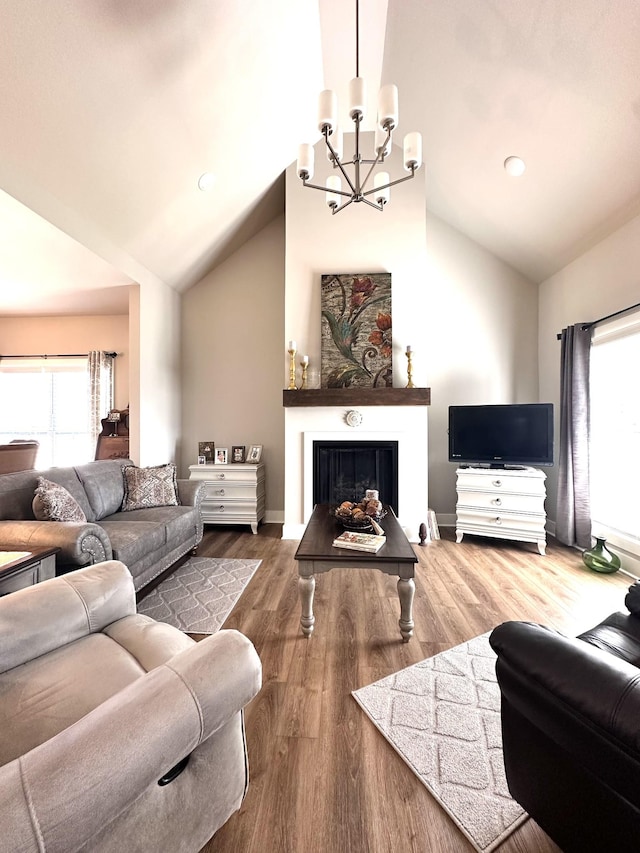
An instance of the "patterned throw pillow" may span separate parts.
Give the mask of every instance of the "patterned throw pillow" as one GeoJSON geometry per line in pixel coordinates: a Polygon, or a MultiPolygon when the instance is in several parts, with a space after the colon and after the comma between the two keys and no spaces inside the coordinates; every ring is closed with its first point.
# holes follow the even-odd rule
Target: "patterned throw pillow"
{"type": "Polygon", "coordinates": [[[171,463],[154,467],[141,468],[131,465],[122,467],[124,482],[124,496],[121,509],[123,512],[160,506],[173,506],[178,505],[177,489],[176,466],[171,463]]]}
{"type": "Polygon", "coordinates": [[[72,495],[63,487],[43,477],[38,477],[38,485],[36,489],[32,505],[35,518],[40,521],[83,522],[87,521],[84,511],[72,495]]]}

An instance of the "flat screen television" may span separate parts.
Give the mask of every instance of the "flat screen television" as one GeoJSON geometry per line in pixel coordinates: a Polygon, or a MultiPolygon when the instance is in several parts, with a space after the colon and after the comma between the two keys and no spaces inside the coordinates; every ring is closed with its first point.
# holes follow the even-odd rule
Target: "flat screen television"
{"type": "Polygon", "coordinates": [[[535,404],[475,405],[449,406],[449,461],[464,464],[494,467],[553,466],[553,403],[537,403],[535,404]]]}

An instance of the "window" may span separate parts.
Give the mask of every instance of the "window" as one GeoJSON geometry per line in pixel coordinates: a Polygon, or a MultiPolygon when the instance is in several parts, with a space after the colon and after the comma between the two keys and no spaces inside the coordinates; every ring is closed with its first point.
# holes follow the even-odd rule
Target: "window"
{"type": "Polygon", "coordinates": [[[90,397],[87,358],[70,358],[3,359],[0,366],[0,443],[7,443],[14,439],[36,439],[40,444],[36,464],[37,468],[81,464],[94,458],[90,427],[90,397]]]}
{"type": "Polygon", "coordinates": [[[590,366],[590,479],[592,519],[594,529],[633,553],[640,554],[640,501],[639,495],[640,473],[640,396],[637,385],[637,378],[640,371],[640,310],[596,327],[593,332],[590,366]]]}

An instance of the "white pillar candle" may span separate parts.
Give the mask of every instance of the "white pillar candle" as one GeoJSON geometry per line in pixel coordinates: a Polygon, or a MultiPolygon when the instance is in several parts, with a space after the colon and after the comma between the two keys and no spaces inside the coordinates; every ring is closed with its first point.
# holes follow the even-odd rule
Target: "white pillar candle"
{"type": "Polygon", "coordinates": [[[335,205],[339,206],[341,202],[341,198],[338,194],[341,189],[341,180],[339,176],[335,175],[332,175],[327,178],[326,183],[327,188],[326,197],[326,202],[329,207],[333,207],[335,205]]]}
{"type": "Polygon", "coordinates": [[[406,171],[411,171],[411,165],[416,169],[419,169],[422,162],[422,138],[420,132],[411,132],[406,135],[404,139],[404,163],[406,171]]]}
{"type": "Polygon", "coordinates": [[[377,189],[391,182],[389,173],[383,171],[375,174],[374,179],[374,186],[377,190],[374,196],[377,203],[382,203],[383,204],[389,201],[390,193],[389,187],[385,187],[384,189],[377,189]]]}
{"type": "Polygon", "coordinates": [[[412,353],[412,348],[409,344],[406,348],[406,353],[408,354],[412,353]]]}
{"type": "Polygon", "coordinates": [[[302,180],[305,176],[308,181],[313,177],[314,167],[314,150],[312,144],[304,143],[299,146],[299,150],[297,164],[297,174],[302,180]]]}
{"type": "Polygon", "coordinates": [[[328,89],[322,91],[319,96],[318,111],[318,129],[322,132],[325,125],[331,131],[335,128],[337,121],[337,97],[334,91],[328,89]]]}
{"type": "Polygon", "coordinates": [[[289,343],[289,350],[291,350],[295,351],[297,347],[296,346],[296,341],[294,340],[290,340],[289,343]]]}
{"type": "Polygon", "coordinates": [[[302,364],[304,365],[308,365],[309,361],[309,357],[308,355],[304,355],[302,358],[302,364]]]}
{"type": "Polygon", "coordinates": [[[379,91],[378,98],[378,122],[380,127],[384,129],[395,128],[398,123],[398,91],[396,86],[392,84],[384,85],[379,91]]]}
{"type": "Polygon", "coordinates": [[[351,80],[349,86],[349,114],[352,119],[358,112],[364,119],[366,98],[366,89],[364,79],[360,77],[356,77],[351,80]]]}

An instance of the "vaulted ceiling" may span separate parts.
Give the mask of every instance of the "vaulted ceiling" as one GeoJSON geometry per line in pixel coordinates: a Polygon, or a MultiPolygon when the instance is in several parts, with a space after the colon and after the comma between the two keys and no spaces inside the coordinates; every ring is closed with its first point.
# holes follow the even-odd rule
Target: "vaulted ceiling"
{"type": "MultiPolygon", "coordinates": [[[[344,105],[347,81],[355,74],[355,0],[67,0],[64,4],[24,0],[0,5],[0,305],[0,314],[122,311],[128,282],[162,282],[183,292],[283,209],[283,172],[296,156],[298,142],[319,139],[315,123],[317,93],[326,86],[336,88],[344,105]],[[198,190],[198,177],[212,171],[216,181],[208,193],[198,190]]],[[[640,211],[640,3],[629,0],[360,0],[360,59],[373,107],[379,82],[396,82],[400,93],[400,136],[413,129],[423,132],[428,208],[538,283],[640,211]],[[509,155],[521,156],[528,166],[522,178],[508,177],[502,164],[509,155]]],[[[377,215],[355,205],[342,217],[377,215]]]]}

